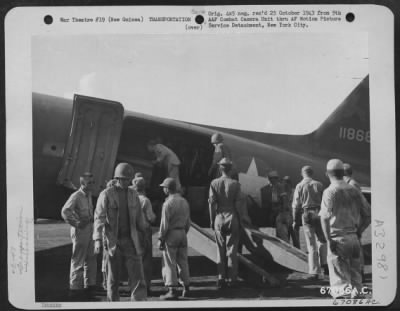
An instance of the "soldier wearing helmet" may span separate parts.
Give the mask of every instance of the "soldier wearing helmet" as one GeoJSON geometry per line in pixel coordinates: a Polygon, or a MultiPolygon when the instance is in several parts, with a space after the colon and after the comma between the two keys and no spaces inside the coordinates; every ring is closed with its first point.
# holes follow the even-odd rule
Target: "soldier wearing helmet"
{"type": "Polygon", "coordinates": [[[331,295],[335,298],[341,297],[346,298],[355,298],[360,295],[360,291],[362,286],[360,260],[360,249],[361,247],[359,239],[363,231],[367,228],[371,221],[370,206],[360,191],[343,180],[344,172],[343,162],[337,159],[328,160],[327,167],[327,175],[330,181],[330,186],[323,193],[320,213],[321,223],[324,235],[327,241],[328,249],[328,261],[331,295]]]}
{"type": "Polygon", "coordinates": [[[178,193],[176,181],[172,178],[166,178],[160,186],[162,187],[164,192],[167,196],[162,208],[162,212],[159,233],[159,249],[163,251],[163,258],[162,273],[165,284],[169,291],[160,297],[163,300],[172,300],[177,298],[176,288],[178,285],[178,276],[183,286],[182,297],[187,297],[189,293],[189,285],[190,281],[189,276],[187,233],[190,227],[190,211],[188,202],[178,193]]]}
{"type": "Polygon", "coordinates": [[[293,229],[297,231],[301,224],[297,215],[302,213],[302,219],[303,229],[308,251],[308,257],[309,273],[312,279],[319,279],[322,275],[322,268],[327,275],[326,258],[326,242],[322,234],[318,213],[320,209],[323,187],[322,183],[313,179],[313,170],[311,166],[307,165],[301,169],[301,174],[303,178],[301,182],[297,184],[295,189],[292,206],[293,220],[294,218],[293,229]]]}
{"type": "Polygon", "coordinates": [[[96,257],[93,251],[93,242],[92,238],[93,230],[93,214],[92,193],[94,181],[92,173],[85,173],[80,178],[81,187],[77,191],[73,193],[63,207],[61,213],[64,220],[71,225],[72,251],[70,277],[70,296],[71,300],[89,299],[93,298],[96,281],[96,257]]]}
{"type": "Polygon", "coordinates": [[[232,168],[232,163],[227,157],[218,162],[222,176],[213,180],[210,185],[209,194],[210,225],[215,231],[217,251],[218,279],[217,284],[218,288],[223,288],[227,285],[233,286],[237,283],[238,263],[238,259],[237,255],[239,240],[239,224],[238,205],[241,204],[240,185],[237,181],[231,178],[230,175],[232,168]]]}
{"type": "Polygon", "coordinates": [[[98,199],[94,219],[94,225],[93,240],[95,240],[95,253],[100,253],[104,233],[104,241],[107,247],[106,251],[107,259],[107,301],[119,301],[119,281],[122,261],[125,261],[129,279],[129,286],[131,293],[131,301],[144,300],[147,298],[146,282],[144,276],[142,261],[143,247],[140,240],[138,231],[144,233],[146,228],[138,194],[135,190],[129,187],[134,174],[132,166],[127,163],[121,163],[116,166],[114,174],[114,178],[117,182],[101,192],[98,199]]]}
{"type": "Polygon", "coordinates": [[[229,148],[223,142],[223,136],[219,133],[214,133],[211,137],[211,142],[214,146],[214,152],[212,162],[210,167],[208,171],[208,176],[212,178],[217,178],[221,176],[221,172],[218,168],[218,162],[222,160],[222,158],[226,158],[231,159],[231,153],[229,148]]]}

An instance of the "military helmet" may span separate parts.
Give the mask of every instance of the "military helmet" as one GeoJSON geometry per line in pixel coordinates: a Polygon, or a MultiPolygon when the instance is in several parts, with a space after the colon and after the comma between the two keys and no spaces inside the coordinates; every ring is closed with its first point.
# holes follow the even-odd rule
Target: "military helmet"
{"type": "Polygon", "coordinates": [[[223,138],[221,134],[219,133],[214,133],[211,138],[211,143],[213,144],[217,144],[222,142],[223,140],[223,138]]]}
{"type": "Polygon", "coordinates": [[[116,167],[114,173],[114,178],[123,178],[132,179],[134,175],[134,171],[132,166],[130,164],[126,163],[119,163],[116,167]]]}
{"type": "Polygon", "coordinates": [[[225,157],[221,159],[218,163],[218,165],[226,166],[231,165],[233,164],[231,160],[228,158],[225,157]]]}
{"type": "Polygon", "coordinates": [[[134,177],[135,179],[138,178],[144,178],[143,174],[140,172],[136,172],[138,173],[135,173],[134,177]]]}
{"type": "Polygon", "coordinates": [[[275,170],[273,170],[269,172],[268,175],[269,178],[279,178],[278,172],[275,170]]]}
{"type": "Polygon", "coordinates": [[[159,185],[162,187],[167,188],[171,190],[176,190],[176,182],[174,178],[169,177],[165,179],[162,184],[159,185]]]}

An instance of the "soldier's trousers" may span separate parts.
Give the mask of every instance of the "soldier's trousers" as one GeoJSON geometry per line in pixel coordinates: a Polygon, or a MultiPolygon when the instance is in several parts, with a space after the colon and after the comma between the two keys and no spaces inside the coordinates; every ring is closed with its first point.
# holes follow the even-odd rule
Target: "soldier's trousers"
{"type": "Polygon", "coordinates": [[[299,238],[298,231],[295,231],[292,226],[293,221],[293,217],[289,211],[284,211],[279,213],[276,219],[276,236],[281,239],[289,243],[290,243],[290,238],[292,238],[293,244],[295,247],[300,248],[299,238]]]}
{"type": "Polygon", "coordinates": [[[119,240],[114,254],[112,256],[107,251],[107,301],[119,301],[120,299],[119,293],[120,273],[122,266],[123,261],[125,264],[129,279],[128,284],[130,289],[131,295],[130,297],[132,301],[146,300],[147,296],[147,288],[143,270],[142,257],[137,255],[132,241],[129,237],[119,240]]]}
{"type": "Polygon", "coordinates": [[[150,227],[148,228],[147,228],[144,235],[144,239],[146,240],[145,245],[143,256],[143,262],[144,274],[147,286],[150,290],[152,274],[152,228],[150,227]]]}
{"type": "Polygon", "coordinates": [[[82,229],[71,227],[72,251],[70,273],[70,289],[75,290],[83,289],[96,284],[97,258],[94,252],[94,242],[92,238],[93,230],[93,224],[89,224],[82,229]]]}
{"type": "Polygon", "coordinates": [[[308,257],[309,273],[314,275],[321,273],[321,266],[327,264],[327,247],[326,243],[322,243],[317,237],[317,231],[320,230],[320,220],[318,216],[318,211],[314,210],[309,210],[305,209],[303,216],[303,229],[307,246],[308,253],[308,257]]]}
{"type": "Polygon", "coordinates": [[[236,281],[238,272],[238,256],[239,232],[239,225],[237,217],[234,216],[226,217],[222,214],[217,214],[215,221],[215,233],[217,249],[217,255],[218,277],[220,279],[227,279],[231,281],[236,281]]]}
{"type": "Polygon", "coordinates": [[[168,177],[174,178],[174,179],[176,183],[177,190],[179,191],[181,190],[181,186],[179,174],[179,165],[168,164],[167,171],[168,169],[168,177]]]}
{"type": "Polygon", "coordinates": [[[328,263],[330,283],[331,293],[333,297],[344,296],[348,296],[353,297],[360,293],[362,287],[360,257],[360,243],[355,233],[343,236],[331,238],[337,243],[336,252],[332,253],[330,249],[328,249],[328,263]]]}
{"type": "Polygon", "coordinates": [[[171,230],[168,234],[166,239],[165,248],[163,252],[162,270],[162,274],[165,286],[170,287],[174,287],[178,286],[178,275],[181,283],[186,286],[189,286],[190,280],[189,275],[188,254],[186,232],[182,229],[178,229],[176,230],[171,230]]]}

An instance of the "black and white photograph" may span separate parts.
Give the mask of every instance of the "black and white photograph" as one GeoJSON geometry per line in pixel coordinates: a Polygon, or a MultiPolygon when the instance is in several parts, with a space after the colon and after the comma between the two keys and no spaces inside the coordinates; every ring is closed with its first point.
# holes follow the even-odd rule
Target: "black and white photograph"
{"type": "Polygon", "coordinates": [[[202,27],[196,31],[128,31],[136,22],[165,20],[171,24],[190,21],[166,9],[159,15],[155,7],[137,15],[134,8],[120,14],[79,14],[72,11],[47,16],[40,28],[62,27],[55,32],[42,30],[30,35],[30,100],[27,116],[32,116],[25,129],[31,136],[30,154],[23,154],[29,160],[32,205],[14,209],[18,225],[18,244],[10,249],[12,274],[33,271],[33,302],[48,306],[119,307],[112,302],[125,302],[120,307],[172,307],[165,301],[173,301],[175,306],[235,306],[235,302],[250,306],[297,305],[299,300],[306,305],[328,305],[351,302],[368,305],[379,304],[375,299],[376,261],[387,266],[385,254],[376,252],[381,223],[374,215],[374,179],[372,157],[374,130],[372,87],[375,50],[371,53],[371,42],[376,38],[364,29],[344,31],[350,19],[345,11],[328,8],[284,9],[261,6],[243,9],[236,7],[220,9],[206,8],[192,14],[190,27],[202,27]],[[121,23],[121,31],[76,31],[79,23],[86,30],[95,22],[121,23]],[[297,11],[309,23],[315,18],[323,22],[323,31],[316,31],[317,26],[294,22],[297,11]],[[264,22],[278,20],[279,31],[269,29],[264,22]],[[342,24],[336,32],[335,21],[342,24]]]}

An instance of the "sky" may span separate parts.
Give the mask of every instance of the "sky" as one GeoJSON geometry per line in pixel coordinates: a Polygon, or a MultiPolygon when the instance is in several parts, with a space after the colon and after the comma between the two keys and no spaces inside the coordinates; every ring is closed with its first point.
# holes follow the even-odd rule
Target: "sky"
{"type": "Polygon", "coordinates": [[[316,129],[350,93],[368,73],[368,38],[366,33],[283,33],[245,34],[219,35],[116,35],[40,36],[32,38],[32,53],[33,91],[72,99],[74,93],[118,101],[128,110],[189,122],[253,131],[293,134],[306,134],[316,129]]]}

